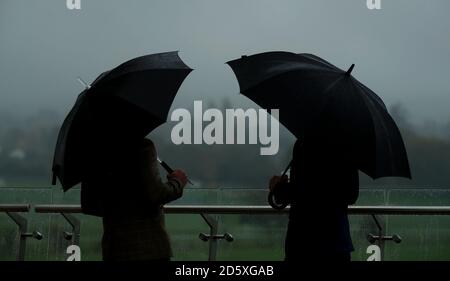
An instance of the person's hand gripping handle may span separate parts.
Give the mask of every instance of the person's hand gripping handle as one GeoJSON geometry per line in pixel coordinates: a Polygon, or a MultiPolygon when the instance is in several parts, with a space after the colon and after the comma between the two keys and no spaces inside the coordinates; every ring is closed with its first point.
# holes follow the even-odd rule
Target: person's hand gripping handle
{"type": "Polygon", "coordinates": [[[269,185],[269,187],[268,202],[271,207],[277,210],[281,210],[285,209],[288,204],[288,203],[277,204],[275,201],[274,196],[274,191],[277,187],[278,184],[282,183],[287,182],[288,179],[286,174],[289,169],[290,169],[292,163],[292,159],[289,164],[286,168],[281,176],[275,176],[271,178],[269,185]]]}
{"type": "MultiPolygon", "coordinates": [[[[180,170],[173,170],[167,163],[163,161],[158,158],[157,159],[161,166],[165,169],[168,174],[178,173],[176,172],[180,170]]],[[[192,185],[194,185],[190,180],[186,177],[187,182],[192,185]]]]}

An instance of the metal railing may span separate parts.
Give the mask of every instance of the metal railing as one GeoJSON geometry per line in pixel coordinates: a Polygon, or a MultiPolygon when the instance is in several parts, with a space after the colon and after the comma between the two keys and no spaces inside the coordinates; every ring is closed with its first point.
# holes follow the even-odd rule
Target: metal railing
{"type": "Polygon", "coordinates": [[[23,261],[25,257],[26,250],[26,246],[27,238],[34,238],[40,240],[44,237],[39,231],[28,232],[28,220],[20,213],[25,213],[29,212],[31,208],[29,204],[0,204],[0,213],[4,213],[17,225],[19,232],[19,236],[18,249],[17,253],[16,260],[23,261]]]}
{"type": "MultiPolygon", "coordinates": [[[[217,254],[217,247],[218,240],[224,239],[226,241],[231,242],[235,239],[230,233],[218,234],[218,219],[212,215],[224,214],[223,215],[229,214],[268,215],[286,215],[290,209],[289,207],[283,210],[275,210],[269,206],[229,205],[169,205],[164,207],[165,214],[200,214],[209,227],[209,234],[200,233],[199,238],[204,241],[209,243],[209,251],[208,260],[212,261],[216,260],[217,254]]],[[[377,244],[381,250],[381,260],[384,256],[384,243],[387,241],[393,241],[399,243],[403,240],[398,234],[388,235],[384,233],[385,227],[382,221],[378,216],[381,215],[450,215],[450,207],[434,206],[349,206],[348,213],[352,215],[370,215],[373,219],[378,230],[378,234],[367,234],[367,240],[372,244],[377,244]]],[[[34,209],[36,213],[58,213],[66,217],[74,213],[82,213],[80,205],[36,205],[34,209]]],[[[75,236],[79,237],[80,233],[79,223],[75,224],[71,223],[72,229],[75,236]]]]}
{"type": "MultiPolygon", "coordinates": [[[[209,260],[216,260],[217,252],[217,242],[222,239],[231,242],[235,239],[230,233],[218,234],[218,228],[219,224],[217,219],[214,215],[224,214],[273,215],[286,215],[289,211],[289,207],[281,211],[273,209],[269,206],[229,205],[169,205],[164,207],[165,214],[200,214],[209,227],[209,234],[201,233],[198,235],[201,240],[209,242],[209,260]]],[[[64,236],[66,240],[70,240],[72,244],[79,245],[80,233],[80,220],[72,214],[81,214],[82,210],[80,205],[36,205],[32,208],[27,204],[0,204],[0,212],[6,213],[17,225],[19,229],[19,249],[17,255],[17,260],[24,260],[26,245],[26,239],[31,237],[39,240],[44,237],[39,231],[28,232],[28,223],[26,217],[19,213],[26,213],[33,209],[36,213],[57,214],[62,215],[67,222],[72,227],[72,232],[64,232],[64,236]]],[[[352,215],[371,215],[378,229],[378,234],[368,234],[367,238],[370,243],[379,245],[384,253],[384,241],[393,241],[397,243],[401,243],[401,237],[395,234],[391,235],[387,235],[383,232],[385,228],[378,215],[450,215],[450,207],[438,206],[349,206],[348,213],[352,215]]]]}
{"type": "MultiPolygon", "coordinates": [[[[198,214],[202,213],[215,214],[253,214],[257,215],[268,214],[285,214],[289,212],[289,207],[281,211],[273,209],[269,206],[252,205],[168,205],[164,207],[165,213],[172,214],[198,214]]],[[[444,206],[348,206],[348,214],[361,215],[370,215],[374,214],[379,215],[450,215],[450,207],[444,206]]],[[[34,210],[38,213],[82,213],[81,206],[79,205],[35,205],[34,210]]]]}

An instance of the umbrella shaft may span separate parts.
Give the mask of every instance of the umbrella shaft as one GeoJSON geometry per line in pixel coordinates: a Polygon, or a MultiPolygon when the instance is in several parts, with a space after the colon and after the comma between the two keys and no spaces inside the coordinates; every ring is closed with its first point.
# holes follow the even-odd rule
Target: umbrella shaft
{"type": "Polygon", "coordinates": [[[163,168],[170,174],[174,172],[174,171],[168,164],[163,161],[160,162],[160,163],[163,168]]]}

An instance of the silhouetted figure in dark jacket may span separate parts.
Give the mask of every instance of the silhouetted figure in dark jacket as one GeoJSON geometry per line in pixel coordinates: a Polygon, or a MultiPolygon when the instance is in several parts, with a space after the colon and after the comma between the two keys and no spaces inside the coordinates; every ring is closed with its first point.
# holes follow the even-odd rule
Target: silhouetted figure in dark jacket
{"type": "Polygon", "coordinates": [[[298,260],[318,260],[322,261],[333,260],[349,261],[353,249],[347,212],[348,205],[354,204],[359,194],[359,184],[358,171],[349,158],[345,145],[333,144],[333,138],[322,138],[303,143],[299,141],[295,143],[289,182],[287,177],[274,176],[270,182],[270,189],[274,191],[274,198],[277,203],[290,203],[291,207],[285,245],[285,257],[287,261],[298,260]]]}
{"type": "Polygon", "coordinates": [[[186,185],[187,177],[181,170],[176,170],[171,174],[167,176],[167,182],[163,182],[159,174],[156,150],[152,141],[147,139],[125,145],[112,147],[105,144],[102,150],[103,154],[98,155],[98,163],[90,163],[91,174],[82,182],[81,197],[82,208],[84,213],[103,217],[103,225],[104,231],[102,241],[102,252],[104,261],[169,260],[172,255],[169,237],[165,229],[164,222],[163,205],[182,196],[184,186],[186,185]]]}

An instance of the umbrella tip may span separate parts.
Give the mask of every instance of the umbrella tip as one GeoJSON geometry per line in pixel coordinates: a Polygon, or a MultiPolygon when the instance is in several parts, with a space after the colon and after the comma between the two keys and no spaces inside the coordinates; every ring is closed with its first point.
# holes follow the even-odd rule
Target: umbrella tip
{"type": "Polygon", "coordinates": [[[352,64],[345,74],[346,76],[350,76],[350,75],[354,68],[355,64],[352,64]]]}
{"type": "Polygon", "coordinates": [[[78,82],[80,82],[84,87],[85,85],[86,90],[90,89],[91,87],[91,85],[90,85],[84,81],[81,77],[77,77],[78,82]]]}

